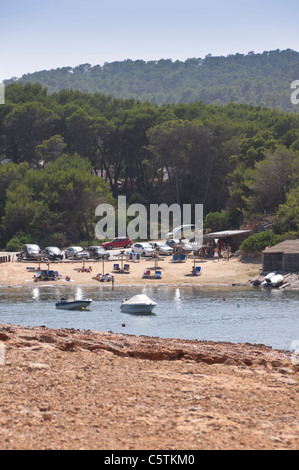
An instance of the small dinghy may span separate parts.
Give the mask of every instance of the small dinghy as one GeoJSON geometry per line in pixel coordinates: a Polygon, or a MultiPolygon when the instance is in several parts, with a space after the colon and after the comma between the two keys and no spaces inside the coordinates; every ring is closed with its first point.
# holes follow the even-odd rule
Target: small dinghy
{"type": "Polygon", "coordinates": [[[121,311],[127,313],[137,313],[148,314],[152,313],[152,312],[154,308],[157,304],[153,301],[147,296],[143,294],[139,294],[141,295],[136,295],[134,296],[130,299],[122,302],[122,303],[120,307],[121,311]]]}
{"type": "Polygon", "coordinates": [[[61,299],[60,301],[55,304],[57,309],[74,310],[84,310],[91,304],[92,300],[93,299],[83,300],[71,300],[61,299]]]}
{"type": "Polygon", "coordinates": [[[265,279],[261,284],[262,287],[278,287],[282,285],[284,281],[284,279],[283,275],[279,274],[276,274],[276,272],[272,272],[267,275],[266,275],[264,279],[265,279]]]}

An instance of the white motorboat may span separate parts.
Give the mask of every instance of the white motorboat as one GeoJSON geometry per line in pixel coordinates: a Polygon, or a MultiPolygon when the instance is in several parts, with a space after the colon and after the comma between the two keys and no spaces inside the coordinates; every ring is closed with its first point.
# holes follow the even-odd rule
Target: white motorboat
{"type": "Polygon", "coordinates": [[[147,296],[143,294],[139,294],[134,296],[128,300],[123,301],[120,307],[121,311],[127,313],[139,313],[148,314],[152,313],[152,312],[154,308],[157,304],[153,301],[147,296]]]}
{"type": "Polygon", "coordinates": [[[261,284],[262,287],[278,287],[282,285],[284,281],[284,279],[283,275],[279,274],[276,273],[276,272],[272,272],[265,276],[264,280],[261,284]]]}
{"type": "Polygon", "coordinates": [[[83,300],[70,300],[62,299],[56,303],[56,308],[60,309],[71,310],[84,310],[91,304],[92,300],[93,299],[83,300]]]}

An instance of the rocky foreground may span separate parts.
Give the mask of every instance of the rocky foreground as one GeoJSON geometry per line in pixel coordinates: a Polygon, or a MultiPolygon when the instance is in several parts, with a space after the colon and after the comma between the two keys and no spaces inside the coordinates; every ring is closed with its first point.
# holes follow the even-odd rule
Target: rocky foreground
{"type": "Polygon", "coordinates": [[[0,439],[0,449],[60,449],[159,450],[236,449],[298,449],[299,435],[298,405],[299,367],[291,352],[274,350],[262,345],[203,342],[145,337],[67,329],[53,330],[43,327],[21,327],[10,325],[0,325],[0,439]]]}

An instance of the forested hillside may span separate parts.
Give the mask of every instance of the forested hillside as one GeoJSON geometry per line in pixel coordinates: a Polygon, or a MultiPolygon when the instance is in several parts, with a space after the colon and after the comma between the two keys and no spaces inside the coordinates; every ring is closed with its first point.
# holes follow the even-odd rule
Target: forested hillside
{"type": "Polygon", "coordinates": [[[129,203],[138,202],[147,205],[155,203],[203,204],[206,223],[214,229],[239,227],[240,221],[250,220],[265,212],[278,214],[275,224],[276,233],[299,232],[299,115],[292,113],[285,113],[277,110],[232,103],[222,106],[194,102],[189,104],[167,104],[159,106],[130,99],[117,99],[98,93],[92,94],[71,90],[64,90],[50,94],[40,85],[14,83],[6,87],[6,104],[0,106],[0,247],[11,247],[22,240],[32,241],[63,246],[68,243],[92,239],[94,235],[95,209],[100,202],[115,202],[118,195],[126,195],[129,203]]]}
{"type": "MultiPolygon", "coordinates": [[[[240,54],[216,57],[209,55],[204,58],[192,58],[185,61],[160,60],[146,62],[142,60],[133,61],[127,60],[120,62],[106,63],[102,66],[98,65],[83,64],[73,68],[68,66],[59,69],[28,74],[19,79],[18,84],[39,83],[48,89],[49,93],[57,92],[63,89],[73,89],[92,94],[97,92],[117,98],[133,98],[143,102],[148,101],[154,104],[160,105],[168,103],[189,103],[200,100],[207,104],[225,104],[232,102],[275,108],[281,110],[299,112],[299,106],[291,103],[291,94],[290,85],[295,80],[299,80],[299,53],[289,49],[282,51],[278,50],[256,54],[251,52],[246,55],[240,54]]],[[[15,80],[7,80],[4,84],[9,85],[15,80]]]]}

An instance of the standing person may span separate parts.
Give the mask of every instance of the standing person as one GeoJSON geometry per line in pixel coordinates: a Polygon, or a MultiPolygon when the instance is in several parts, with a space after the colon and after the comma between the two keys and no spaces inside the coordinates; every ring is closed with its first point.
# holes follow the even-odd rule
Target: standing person
{"type": "Polygon", "coordinates": [[[214,253],[214,260],[220,261],[219,260],[219,249],[216,247],[215,246],[214,253]]]}
{"type": "Polygon", "coordinates": [[[227,261],[229,261],[229,259],[231,252],[231,248],[229,244],[227,244],[227,261]]]}

